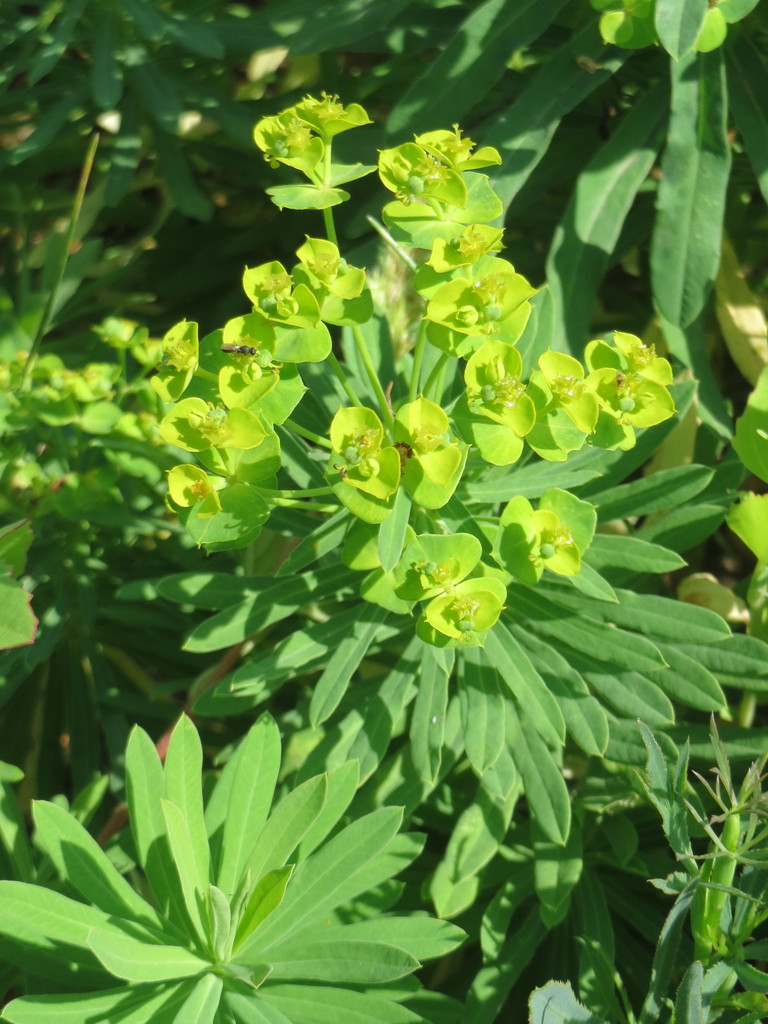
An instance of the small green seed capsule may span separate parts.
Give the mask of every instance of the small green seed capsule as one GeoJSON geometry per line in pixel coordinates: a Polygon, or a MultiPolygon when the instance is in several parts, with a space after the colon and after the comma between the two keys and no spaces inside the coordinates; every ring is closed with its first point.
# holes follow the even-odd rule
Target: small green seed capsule
{"type": "Polygon", "coordinates": [[[349,465],[357,466],[360,462],[361,458],[356,448],[350,445],[344,449],[342,456],[349,465]]]}
{"type": "Polygon", "coordinates": [[[492,385],[484,385],[481,390],[481,399],[483,403],[489,403],[495,401],[497,397],[497,393],[496,388],[492,385]]]}
{"type": "Polygon", "coordinates": [[[484,307],[483,312],[484,316],[487,321],[493,321],[497,320],[501,317],[502,311],[501,307],[495,303],[490,303],[484,307]]]}
{"type": "Polygon", "coordinates": [[[473,630],[474,626],[472,619],[464,617],[458,620],[457,626],[460,631],[465,633],[473,630]]]}
{"type": "Polygon", "coordinates": [[[413,174],[408,177],[407,190],[410,195],[419,195],[424,191],[425,185],[424,179],[417,175],[413,174]]]}
{"type": "Polygon", "coordinates": [[[554,545],[548,542],[546,542],[541,545],[540,550],[541,557],[545,559],[549,559],[555,556],[556,552],[556,549],[554,545]]]}
{"type": "Polygon", "coordinates": [[[624,413],[630,413],[634,411],[636,406],[635,400],[628,396],[620,398],[618,403],[620,411],[624,413]]]}

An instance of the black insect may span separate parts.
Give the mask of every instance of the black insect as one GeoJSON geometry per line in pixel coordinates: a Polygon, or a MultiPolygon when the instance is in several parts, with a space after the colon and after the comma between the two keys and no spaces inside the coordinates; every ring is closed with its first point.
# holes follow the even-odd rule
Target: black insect
{"type": "Polygon", "coordinates": [[[258,353],[258,349],[252,346],[232,344],[226,344],[221,346],[221,351],[232,354],[254,356],[258,353]]]}

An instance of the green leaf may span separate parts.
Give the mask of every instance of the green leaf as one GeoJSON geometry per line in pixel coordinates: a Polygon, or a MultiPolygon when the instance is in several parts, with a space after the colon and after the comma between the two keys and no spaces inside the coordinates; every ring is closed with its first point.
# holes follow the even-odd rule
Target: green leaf
{"type": "Polygon", "coordinates": [[[389,616],[389,612],[381,607],[362,602],[356,607],[357,617],[350,631],[340,642],[332,654],[324,671],[314,686],[309,709],[310,724],[315,728],[331,716],[343,698],[351,680],[378,634],[381,626],[389,616]]]}
{"type": "MultiPolygon", "coordinates": [[[[643,94],[622,118],[608,140],[597,151],[576,181],[576,188],[563,217],[556,229],[547,260],[547,279],[551,292],[555,322],[550,344],[555,348],[579,356],[588,331],[599,285],[617,245],[629,211],[654,162],[662,138],[662,128],[667,110],[667,97],[661,85],[643,94]]],[[[575,486],[569,482],[562,486],[575,486]]]]}
{"type": "Polygon", "coordinates": [[[716,613],[696,605],[659,596],[618,589],[617,594],[620,599],[618,607],[576,595],[563,586],[548,584],[547,593],[557,603],[622,627],[627,627],[652,637],[677,642],[709,644],[727,639],[732,635],[727,623],[716,613]]]}
{"type": "Polygon", "coordinates": [[[98,1021],[114,1021],[120,1024],[158,1024],[173,1021],[175,1012],[184,1002],[187,989],[165,983],[156,989],[149,986],[132,989],[121,986],[115,989],[84,994],[30,995],[16,999],[3,1008],[3,1019],[15,1024],[83,1024],[98,1021]]]}
{"type": "Polygon", "coordinates": [[[448,702],[448,689],[453,653],[425,645],[423,649],[417,696],[414,704],[410,728],[411,754],[417,773],[426,783],[433,784],[437,778],[440,766],[445,726],[445,719],[448,702]]]}
{"type": "Polygon", "coordinates": [[[562,921],[568,910],[573,889],[579,880],[583,867],[583,844],[580,824],[574,820],[565,844],[554,843],[540,835],[535,823],[533,828],[534,870],[535,889],[540,902],[543,920],[551,927],[562,921]]]}
{"type": "Polygon", "coordinates": [[[412,502],[410,496],[404,487],[400,487],[396,493],[393,512],[379,527],[378,540],[378,554],[382,569],[386,572],[390,572],[394,569],[401,557],[405,543],[409,519],[412,507],[412,502]]]}
{"type": "Polygon", "coordinates": [[[326,794],[324,804],[302,839],[299,849],[298,860],[305,860],[308,855],[322,843],[341,818],[352,800],[359,783],[359,765],[357,761],[351,760],[328,772],[326,779],[326,794]]]}
{"type": "Polygon", "coordinates": [[[713,674],[721,685],[731,686],[751,692],[768,693],[768,645],[756,638],[742,634],[736,634],[717,644],[698,646],[686,644],[678,645],[681,651],[696,660],[713,674]]]}
{"type": "Polygon", "coordinates": [[[737,421],[733,445],[739,457],[748,470],[768,482],[768,366],[762,371],[754,389],[748,397],[746,409],[737,421]]]}
{"type": "MultiPolygon", "coordinates": [[[[597,650],[604,662],[611,662],[631,670],[664,667],[664,661],[656,647],[643,638],[600,622],[588,615],[565,611],[542,594],[540,588],[511,587],[508,592],[510,609],[515,607],[524,614],[530,626],[531,631],[549,640],[556,649],[570,648],[592,658],[597,650]]],[[[613,609],[614,605],[604,606],[613,609]]]]}
{"type": "Polygon", "coordinates": [[[349,193],[339,188],[321,187],[309,184],[273,186],[265,190],[278,209],[305,210],[324,210],[343,203],[350,198],[349,193]]]}
{"type": "Polygon", "coordinates": [[[489,663],[495,666],[530,723],[545,740],[559,746],[565,737],[565,725],[560,709],[541,677],[531,663],[524,650],[503,623],[499,622],[490,633],[486,641],[485,650],[489,663]]]}
{"type": "Polygon", "coordinates": [[[216,1024],[218,1019],[216,1015],[219,1006],[224,983],[222,978],[209,972],[199,979],[194,988],[178,1011],[174,1024],[186,1024],[193,1021],[197,1024],[216,1024]]]}
{"type": "Polygon", "coordinates": [[[37,801],[33,804],[33,813],[36,829],[36,840],[50,857],[62,879],[69,882],[88,900],[105,913],[138,921],[151,928],[164,931],[165,923],[151,906],[144,901],[119,873],[99,845],[74,818],[62,808],[52,803],[37,801]]]}
{"type": "Polygon", "coordinates": [[[513,631],[518,635],[527,652],[559,706],[565,722],[567,732],[583,751],[596,756],[602,756],[608,743],[609,731],[606,715],[600,704],[589,692],[586,682],[566,659],[546,642],[513,627],[513,631]]]}
{"type": "MultiPolygon", "coordinates": [[[[257,705],[300,671],[304,674],[328,663],[333,652],[349,633],[359,616],[359,605],[335,613],[328,621],[312,624],[304,630],[297,630],[275,645],[270,651],[255,657],[201,696],[195,704],[195,710],[202,714],[237,714],[257,705]]],[[[379,625],[378,640],[386,640],[397,634],[401,627],[384,623],[379,625]]]]}
{"type": "Polygon", "coordinates": [[[676,647],[669,644],[659,644],[659,648],[669,667],[658,672],[646,671],[646,676],[655,683],[673,700],[689,707],[704,711],[724,711],[727,705],[725,696],[715,676],[702,666],[699,660],[684,653],[676,647]]]}
{"type": "Polygon", "coordinates": [[[176,921],[184,921],[186,916],[179,878],[173,862],[166,826],[159,799],[165,789],[163,770],[156,748],[143,730],[135,726],[130,735],[126,750],[126,789],[132,832],[139,860],[162,910],[176,921]]]}
{"type": "Polygon", "coordinates": [[[26,825],[17,796],[11,784],[19,781],[23,776],[19,769],[0,761],[0,818],[0,848],[9,860],[13,877],[18,881],[31,882],[34,876],[34,869],[30,844],[26,825]]]}
{"type": "Polygon", "coordinates": [[[698,494],[707,487],[714,477],[714,471],[709,467],[693,464],[662,470],[610,489],[591,493],[590,500],[597,508],[598,522],[605,522],[619,518],[647,515],[682,504],[698,494]]]}
{"type": "MultiPolygon", "coordinates": [[[[444,956],[461,944],[466,937],[465,933],[457,926],[422,913],[413,913],[406,917],[379,915],[372,919],[339,926],[323,926],[322,935],[323,939],[343,938],[349,941],[358,940],[368,941],[375,940],[405,950],[419,961],[423,961],[444,956]]],[[[316,933],[316,929],[308,929],[306,933],[300,933],[295,936],[297,941],[316,933]]]]}
{"type": "Polygon", "coordinates": [[[350,521],[350,515],[346,510],[342,510],[327,519],[311,533],[304,537],[291,554],[280,567],[277,573],[279,577],[293,576],[296,572],[341,546],[350,521]]]}
{"type": "Polygon", "coordinates": [[[607,567],[618,567],[640,573],[657,573],[670,572],[683,567],[687,564],[679,554],[664,547],[632,536],[597,534],[585,555],[586,562],[599,571],[607,567]]]}
{"type": "Polygon", "coordinates": [[[548,930],[541,919],[539,907],[535,906],[510,932],[494,961],[485,965],[476,976],[468,995],[464,1024],[493,1024],[498,1018],[509,992],[532,959],[548,930]]]}
{"type": "Polygon", "coordinates": [[[423,649],[422,641],[413,636],[403,651],[398,662],[379,684],[376,693],[366,702],[360,731],[349,749],[348,756],[359,760],[361,781],[369,778],[379,765],[387,749],[403,710],[417,691],[416,683],[418,660],[423,649]]]}
{"type": "Polygon", "coordinates": [[[430,892],[438,914],[443,918],[455,916],[471,906],[477,897],[480,885],[479,872],[496,854],[507,833],[510,821],[521,787],[517,785],[513,787],[503,802],[491,799],[481,786],[474,802],[462,812],[453,830],[444,856],[434,873],[430,885],[430,892]]]}
{"type": "Polygon", "coordinates": [[[103,110],[109,111],[116,108],[121,98],[123,87],[122,67],[116,56],[117,37],[115,13],[111,10],[99,11],[92,52],[91,91],[96,104],[103,110]]]}
{"type": "Polygon", "coordinates": [[[381,809],[357,819],[301,864],[295,873],[285,899],[253,936],[241,946],[236,959],[240,962],[249,962],[271,943],[282,940],[314,920],[321,918],[341,903],[357,895],[359,882],[357,878],[366,865],[383,852],[396,834],[402,818],[402,809],[389,807],[381,809]]]}
{"type": "Polygon", "coordinates": [[[60,131],[69,120],[74,111],[79,107],[85,98],[86,86],[82,84],[67,91],[66,95],[48,107],[45,113],[39,120],[33,132],[6,154],[8,165],[17,166],[29,157],[34,155],[45,149],[53,142],[60,131]]]}
{"type": "Polygon", "coordinates": [[[679,60],[691,51],[703,25],[708,6],[705,0],[657,0],[654,17],[654,25],[661,44],[675,60],[679,60]]]}
{"type": "Polygon", "coordinates": [[[638,1018],[638,1024],[651,1024],[658,1019],[670,983],[676,966],[676,956],[683,928],[687,920],[691,902],[699,880],[696,876],[686,887],[677,899],[666,919],[658,941],[654,958],[649,990],[638,1018]]]}
{"type": "Polygon", "coordinates": [[[504,701],[497,671],[487,660],[479,649],[473,648],[462,652],[459,662],[459,697],[465,750],[477,774],[482,775],[483,771],[497,760],[504,746],[505,731],[504,726],[504,701]]]}
{"type": "Polygon", "coordinates": [[[553,754],[540,737],[537,731],[531,728],[526,715],[518,713],[511,703],[507,702],[506,713],[507,744],[523,781],[525,795],[532,815],[544,835],[554,843],[562,844],[566,842],[570,826],[570,800],[560,767],[555,762],[553,754]]]}
{"type": "Polygon", "coordinates": [[[342,1021],[352,1024],[420,1024],[424,1020],[401,1005],[371,994],[327,987],[282,984],[266,987],[260,997],[285,1014],[288,1019],[296,1024],[337,1024],[342,1021]]]}
{"type": "Polygon", "coordinates": [[[234,944],[234,950],[255,931],[255,930],[283,900],[287,885],[293,872],[293,864],[266,873],[259,880],[252,890],[245,904],[236,932],[234,944]]]}
{"type": "Polygon", "coordinates": [[[703,1004],[703,995],[704,973],[702,963],[695,960],[687,969],[677,991],[675,1003],[675,1018],[676,1024],[705,1024],[709,1014],[705,1012],[703,1004]]]}
{"type": "Polygon", "coordinates": [[[728,71],[729,102],[749,159],[764,198],[768,203],[768,112],[762,99],[768,90],[768,72],[762,55],[748,32],[741,32],[727,51],[728,71]]]}
{"type": "Polygon", "coordinates": [[[667,146],[662,160],[657,215],[651,246],[651,270],[654,299],[662,315],[673,324],[683,327],[692,322],[704,306],[719,265],[726,186],[730,169],[730,148],[726,136],[725,81],[722,52],[690,55],[672,66],[672,106],[667,146]]]}
{"type": "Polygon", "coordinates": [[[227,577],[239,586],[239,593],[233,591],[231,599],[227,596],[231,589],[218,579],[194,574],[188,579],[173,577],[161,580],[157,591],[170,600],[193,604],[197,607],[222,609],[221,614],[209,617],[190,633],[184,645],[185,650],[201,653],[225,648],[241,642],[260,630],[284,619],[312,600],[342,599],[351,593],[356,576],[342,565],[337,564],[284,579],[257,577],[247,581],[227,577]]]}
{"type": "Polygon", "coordinates": [[[188,822],[183,812],[176,804],[166,799],[159,799],[160,807],[165,821],[169,844],[180,883],[183,900],[190,921],[199,940],[205,945],[209,931],[207,924],[202,915],[202,910],[207,896],[209,880],[201,872],[195,853],[188,822]]]}
{"type": "Polygon", "coordinates": [[[213,204],[197,185],[183,149],[176,134],[177,129],[176,122],[181,111],[164,104],[171,102],[171,97],[164,95],[164,90],[154,74],[141,79],[142,85],[137,84],[144,95],[146,104],[153,102],[162,105],[151,108],[158,112],[159,129],[154,133],[154,141],[163,176],[173,200],[180,211],[187,216],[204,221],[210,218],[214,208],[213,204]],[[149,99],[157,90],[156,100],[149,99]]]}
{"type": "Polygon", "coordinates": [[[602,43],[595,22],[576,34],[568,44],[559,46],[551,58],[544,63],[511,105],[494,121],[494,127],[480,140],[482,144],[496,146],[502,154],[504,170],[497,171],[493,177],[493,186],[506,208],[521,188],[546,152],[562,117],[603,84],[620,68],[628,54],[602,43]],[[585,59],[595,66],[592,74],[584,69],[585,59]]]}
{"type": "Polygon", "coordinates": [[[0,598],[3,608],[3,620],[0,624],[0,651],[30,645],[34,642],[38,625],[38,621],[31,608],[32,595],[17,582],[6,578],[0,578],[0,598]]]}
{"type": "Polygon", "coordinates": [[[50,973],[55,978],[61,965],[66,966],[66,976],[72,978],[74,964],[75,977],[81,974],[95,986],[106,981],[89,950],[88,941],[93,929],[111,929],[108,916],[102,911],[42,887],[20,882],[0,881],[0,946],[4,957],[13,963],[20,963],[33,975],[50,973]]]}
{"type": "Polygon", "coordinates": [[[173,730],[168,746],[165,763],[165,792],[167,799],[176,805],[184,817],[191,841],[191,851],[197,864],[197,874],[205,889],[210,877],[210,854],[204,817],[201,785],[202,765],[202,748],[198,732],[188,716],[183,713],[173,730]]]}
{"type": "Polygon", "coordinates": [[[546,985],[534,991],[529,999],[529,1024],[608,1024],[593,1014],[577,1000],[569,983],[550,982],[546,985]]]}
{"type": "Polygon", "coordinates": [[[640,718],[654,728],[673,724],[675,719],[673,706],[660,687],[640,673],[631,670],[619,671],[612,665],[586,657],[574,651],[571,661],[594,692],[620,715],[635,719],[640,718]]]}
{"type": "Polygon", "coordinates": [[[418,960],[405,950],[379,941],[345,938],[317,939],[303,943],[296,937],[284,945],[271,946],[264,954],[272,967],[271,980],[317,980],[329,983],[362,984],[380,984],[403,977],[420,967],[418,960]]]}
{"type": "Polygon", "coordinates": [[[504,70],[508,55],[514,50],[526,47],[546,30],[566,0],[522,0],[511,7],[503,0],[487,0],[471,11],[437,57],[412,84],[390,113],[387,122],[387,135],[399,139],[408,133],[458,121],[468,113],[491,89],[504,70]],[[433,88],[436,81],[443,83],[440,89],[433,88]]]}
{"type": "Polygon", "coordinates": [[[224,769],[206,809],[206,823],[211,839],[211,848],[219,865],[215,876],[217,884],[228,896],[233,895],[244,872],[247,861],[264,826],[271,806],[281,760],[280,732],[272,717],[264,713],[251,728],[224,769]]]}
{"type": "Polygon", "coordinates": [[[257,879],[267,872],[284,866],[289,858],[320,813],[326,796],[326,776],[320,775],[306,781],[287,794],[275,808],[257,839],[246,865],[253,879],[257,879]]]}
{"type": "Polygon", "coordinates": [[[115,976],[129,981],[144,982],[164,981],[198,975],[210,969],[212,965],[185,948],[142,942],[125,934],[93,930],[89,936],[88,945],[109,972],[115,976]]]}

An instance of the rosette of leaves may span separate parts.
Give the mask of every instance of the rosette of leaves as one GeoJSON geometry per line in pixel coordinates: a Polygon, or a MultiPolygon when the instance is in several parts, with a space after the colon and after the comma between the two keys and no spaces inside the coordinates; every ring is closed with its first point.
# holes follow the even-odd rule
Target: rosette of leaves
{"type": "Polygon", "coordinates": [[[275,1021],[285,1024],[354,1017],[406,1024],[423,1019],[402,1004],[402,981],[428,959],[451,951],[464,937],[458,928],[435,919],[383,913],[367,920],[354,907],[362,893],[376,906],[378,888],[419,854],[422,843],[417,836],[398,836],[402,810],[387,806],[343,825],[342,820],[357,785],[356,763],[308,780],[274,801],[281,754],[277,725],[265,715],[251,729],[221,773],[204,808],[201,790],[202,747],[193,724],[183,716],[172,733],[164,768],[149,737],[137,727],[131,735],[126,752],[127,796],[135,855],[145,878],[140,891],[133,888],[84,828],[60,806],[40,801],[34,805],[35,839],[59,875],[60,891],[25,881],[0,881],[0,932],[4,958],[29,976],[28,992],[6,1005],[2,1019],[18,1024],[111,1019],[138,1024],[275,1021]]]}

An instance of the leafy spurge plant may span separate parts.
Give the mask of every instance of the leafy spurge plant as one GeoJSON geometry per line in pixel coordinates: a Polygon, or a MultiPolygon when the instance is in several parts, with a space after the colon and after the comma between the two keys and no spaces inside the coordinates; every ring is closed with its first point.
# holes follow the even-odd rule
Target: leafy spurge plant
{"type": "Polygon", "coordinates": [[[127,1022],[296,1022],[360,1015],[391,1022],[416,1022],[424,1018],[399,1004],[404,993],[386,988],[419,968],[421,960],[445,954],[464,938],[457,927],[431,918],[386,915],[366,921],[354,901],[366,891],[375,901],[377,888],[421,852],[421,837],[397,835],[403,811],[395,807],[381,808],[342,827],[341,822],[357,784],[358,765],[352,762],[327,775],[310,778],[275,802],[274,792],[281,761],[280,735],[274,720],[264,715],[249,731],[221,773],[204,808],[201,790],[202,748],[191,720],[183,716],[172,733],[164,768],[148,735],[136,727],[126,752],[128,806],[135,855],[144,877],[138,890],[133,888],[82,825],[59,805],[40,801],[34,806],[35,840],[57,870],[64,892],[24,881],[0,881],[0,933],[5,959],[59,990],[58,994],[24,994],[5,1007],[2,1018],[14,1024],[117,1019],[127,1022]]]}
{"type": "MultiPolygon", "coordinates": [[[[282,505],[328,515],[340,505],[362,522],[378,527],[395,515],[398,525],[378,535],[379,564],[385,574],[401,565],[408,532],[451,533],[441,516],[469,468],[475,481],[482,466],[510,466],[522,458],[526,446],[545,460],[560,461],[587,445],[626,450],[635,444],[635,429],[660,423],[674,414],[669,363],[638,339],[624,333],[589,343],[585,367],[570,354],[543,352],[527,384],[517,343],[527,325],[535,289],[500,255],[502,231],[487,222],[499,215],[498,203],[481,168],[499,162],[499,154],[489,147],[479,150],[458,130],[429,132],[379,155],[379,177],[398,199],[383,211],[391,243],[411,263],[407,248],[430,250],[414,276],[414,286],[424,302],[422,323],[410,359],[383,388],[362,329],[375,313],[364,270],[349,265],[339,251],[330,207],[345,198],[336,185],[369,172],[369,167],[343,169],[332,162],[333,136],[368,121],[363,111],[327,97],[306,100],[256,126],[254,138],[272,165],[286,164],[308,177],[309,185],[280,189],[274,197],[279,206],[322,209],[329,238],[307,238],[290,272],[278,261],[245,270],[242,283],[253,308],[198,344],[195,326],[181,323],[165,336],[166,361],[157,378],[158,393],[175,404],[160,425],[163,438],[196,455],[206,469],[186,465],[171,472],[171,498],[197,541],[211,549],[249,543],[268,519],[269,508],[282,505]],[[277,424],[312,443],[316,455],[329,448],[324,487],[287,489],[272,486],[281,464],[277,424]],[[326,364],[348,401],[320,431],[302,420],[301,362],[326,364]],[[360,384],[334,357],[329,326],[345,328],[377,407],[373,409],[360,398],[360,384]],[[450,381],[464,379],[458,395],[450,381]]],[[[458,646],[479,643],[501,612],[510,575],[534,583],[545,568],[574,577],[595,527],[581,528],[584,504],[562,497],[557,508],[508,506],[502,517],[482,528],[486,562],[476,561],[475,576],[431,601],[420,622],[419,635],[428,642],[458,646]],[[525,547],[511,539],[513,519],[527,516],[525,547]]],[[[366,599],[400,611],[385,579],[361,591],[366,599]]]]}

